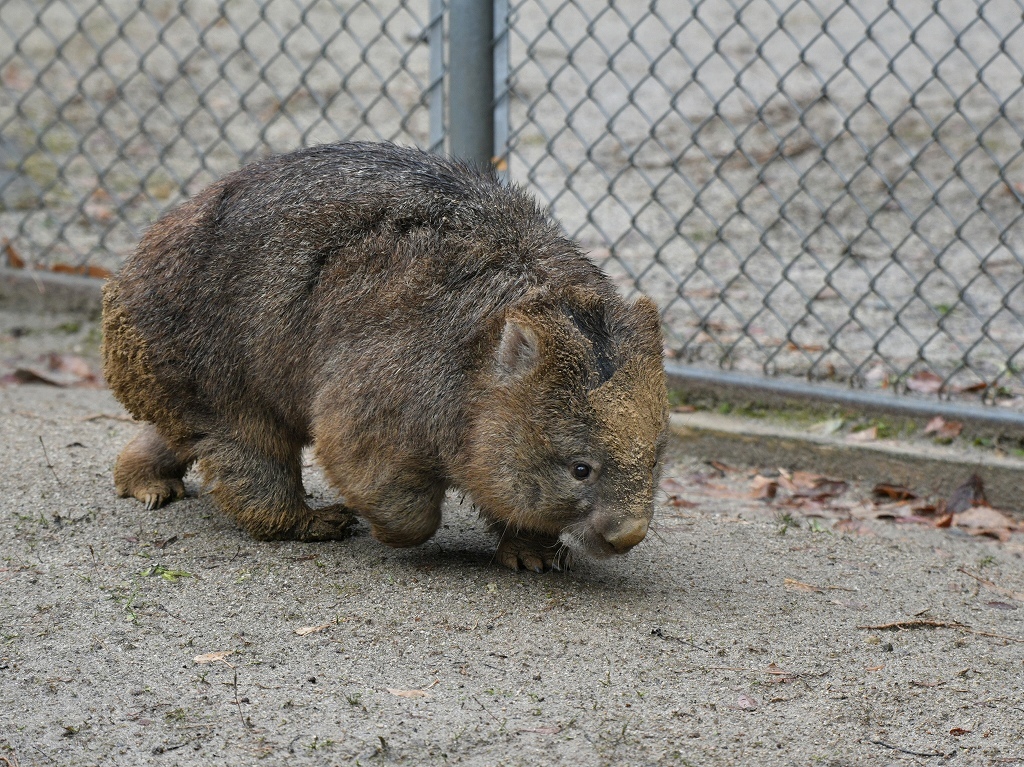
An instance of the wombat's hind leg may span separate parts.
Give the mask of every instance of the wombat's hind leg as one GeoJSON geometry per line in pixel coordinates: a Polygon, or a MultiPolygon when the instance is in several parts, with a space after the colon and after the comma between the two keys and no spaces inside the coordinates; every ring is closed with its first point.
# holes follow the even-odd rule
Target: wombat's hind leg
{"type": "Polygon", "coordinates": [[[301,478],[301,447],[269,436],[259,448],[239,440],[206,440],[201,449],[200,469],[211,485],[211,491],[219,506],[233,518],[253,537],[262,540],[299,540],[304,541],[331,540],[346,537],[354,518],[345,506],[338,504],[314,510],[307,505],[301,478]],[[273,455],[263,451],[272,449],[273,455]]]}
{"type": "Polygon", "coordinates": [[[550,570],[565,571],[569,569],[571,562],[570,551],[554,536],[523,532],[515,533],[503,523],[493,523],[490,529],[500,535],[496,556],[499,562],[513,570],[529,570],[539,573],[546,572],[550,570]]]}
{"type": "Polygon", "coordinates": [[[148,423],[143,425],[142,430],[120,453],[115,465],[114,474],[116,492],[122,497],[133,496],[144,503],[147,509],[154,509],[185,496],[185,490],[182,479],[195,458],[171,447],[154,425],[148,423]]]}

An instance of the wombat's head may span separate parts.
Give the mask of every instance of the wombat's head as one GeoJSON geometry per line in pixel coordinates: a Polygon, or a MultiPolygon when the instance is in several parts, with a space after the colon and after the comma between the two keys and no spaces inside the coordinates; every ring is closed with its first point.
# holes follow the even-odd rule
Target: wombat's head
{"type": "Polygon", "coordinates": [[[627,552],[645,537],[652,514],[666,434],[668,408],[659,313],[655,303],[643,296],[630,306],[583,289],[573,288],[561,292],[536,296],[508,310],[494,333],[493,355],[472,421],[467,449],[469,462],[467,487],[485,517],[512,530],[556,536],[564,543],[600,557],[627,552]]]}

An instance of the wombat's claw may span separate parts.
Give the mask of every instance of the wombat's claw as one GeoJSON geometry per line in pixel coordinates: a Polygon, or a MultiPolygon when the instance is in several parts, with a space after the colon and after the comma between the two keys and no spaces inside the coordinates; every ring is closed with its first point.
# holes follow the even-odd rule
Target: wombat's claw
{"type": "Polygon", "coordinates": [[[168,479],[164,480],[156,480],[143,487],[133,489],[131,493],[135,498],[142,502],[147,510],[155,510],[166,504],[184,497],[185,489],[182,481],[175,479],[168,479]]]}
{"type": "Polygon", "coordinates": [[[524,569],[539,573],[543,573],[552,570],[561,572],[569,569],[570,563],[569,551],[555,539],[549,543],[537,540],[528,540],[516,537],[509,537],[501,540],[498,546],[497,557],[502,564],[516,571],[524,569]]]}
{"type": "Polygon", "coordinates": [[[330,506],[312,510],[312,516],[305,529],[296,536],[298,540],[307,541],[316,541],[337,540],[348,536],[351,532],[351,528],[356,518],[348,508],[342,504],[335,504],[330,506]]]}

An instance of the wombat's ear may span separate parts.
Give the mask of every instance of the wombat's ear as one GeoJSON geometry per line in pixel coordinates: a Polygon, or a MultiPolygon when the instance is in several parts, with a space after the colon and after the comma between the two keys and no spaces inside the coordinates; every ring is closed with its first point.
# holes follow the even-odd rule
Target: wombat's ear
{"type": "Polygon", "coordinates": [[[660,310],[656,303],[646,295],[640,295],[630,308],[628,325],[632,327],[640,339],[645,342],[649,341],[652,347],[656,346],[658,355],[662,349],[662,322],[660,310]]]}
{"type": "Polygon", "coordinates": [[[497,352],[497,366],[499,375],[504,378],[520,378],[531,372],[536,368],[540,358],[539,342],[535,331],[522,322],[520,318],[515,317],[510,314],[506,318],[497,352]]]}

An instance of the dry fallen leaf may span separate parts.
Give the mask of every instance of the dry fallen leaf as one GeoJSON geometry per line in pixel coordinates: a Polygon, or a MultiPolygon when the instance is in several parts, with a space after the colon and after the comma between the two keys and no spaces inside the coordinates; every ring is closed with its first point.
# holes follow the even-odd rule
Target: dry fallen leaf
{"type": "Polygon", "coordinates": [[[869,428],[854,432],[850,434],[846,437],[846,441],[856,443],[862,443],[877,440],[878,436],[878,426],[871,426],[869,428]]]}
{"type": "Polygon", "coordinates": [[[946,511],[955,514],[966,510],[972,507],[988,505],[984,492],[982,478],[977,474],[972,474],[970,478],[953,492],[946,503],[946,511]]]}
{"type": "Polygon", "coordinates": [[[823,592],[823,588],[804,583],[791,578],[784,578],[784,586],[788,589],[796,591],[817,592],[823,592]]]}
{"type": "Polygon", "coordinates": [[[975,506],[958,513],[953,514],[952,524],[966,530],[972,535],[987,535],[1003,541],[1008,540],[1011,534],[1018,526],[1013,519],[1001,512],[989,506],[975,506]]]}
{"type": "Polygon", "coordinates": [[[92,370],[87,360],[79,355],[55,352],[40,357],[30,363],[7,363],[15,365],[14,371],[1,377],[0,382],[4,383],[25,384],[39,383],[62,387],[78,385],[87,386],[98,386],[98,377],[92,370]]]}
{"type": "Polygon", "coordinates": [[[944,379],[931,371],[924,370],[916,373],[907,380],[907,386],[908,390],[925,394],[935,394],[941,391],[944,379]]]}
{"type": "Polygon", "coordinates": [[[321,631],[329,627],[331,623],[319,625],[302,627],[294,630],[294,633],[299,636],[304,636],[321,631]]]}
{"type": "Polygon", "coordinates": [[[25,268],[26,264],[9,240],[4,240],[4,249],[7,259],[8,267],[15,269],[21,269],[25,268]]]}
{"type": "Polygon", "coordinates": [[[1014,610],[1018,609],[1018,606],[1013,604],[995,600],[997,601],[989,601],[985,603],[987,606],[1003,610],[1014,610]]]}
{"type": "Polygon", "coordinates": [[[222,661],[227,657],[234,654],[235,650],[228,650],[213,652],[194,657],[194,662],[198,664],[207,664],[222,661]]]}
{"type": "Polygon", "coordinates": [[[389,693],[396,696],[406,698],[423,698],[430,697],[430,694],[421,689],[404,689],[386,688],[389,693]]]}
{"type": "Polygon", "coordinates": [[[956,421],[947,421],[940,416],[935,416],[925,427],[923,434],[933,434],[939,439],[952,439],[960,435],[963,428],[963,423],[956,421]]]}
{"type": "Polygon", "coordinates": [[[758,474],[754,477],[751,483],[751,497],[757,499],[770,499],[775,497],[779,486],[777,480],[758,474]]]}
{"type": "Polygon", "coordinates": [[[759,703],[756,698],[745,694],[742,694],[738,697],[736,707],[742,710],[754,710],[758,708],[759,703]]]}
{"type": "Polygon", "coordinates": [[[887,484],[888,483],[877,483],[872,491],[873,495],[877,497],[898,501],[915,499],[918,496],[911,490],[903,486],[887,484]]]}
{"type": "Polygon", "coordinates": [[[554,726],[545,726],[534,728],[521,728],[517,730],[517,732],[524,733],[551,734],[556,734],[560,732],[562,728],[556,725],[554,726]]]}
{"type": "Polygon", "coordinates": [[[841,533],[859,535],[874,535],[874,533],[862,520],[852,519],[844,519],[839,521],[833,526],[833,530],[841,533]]]}

